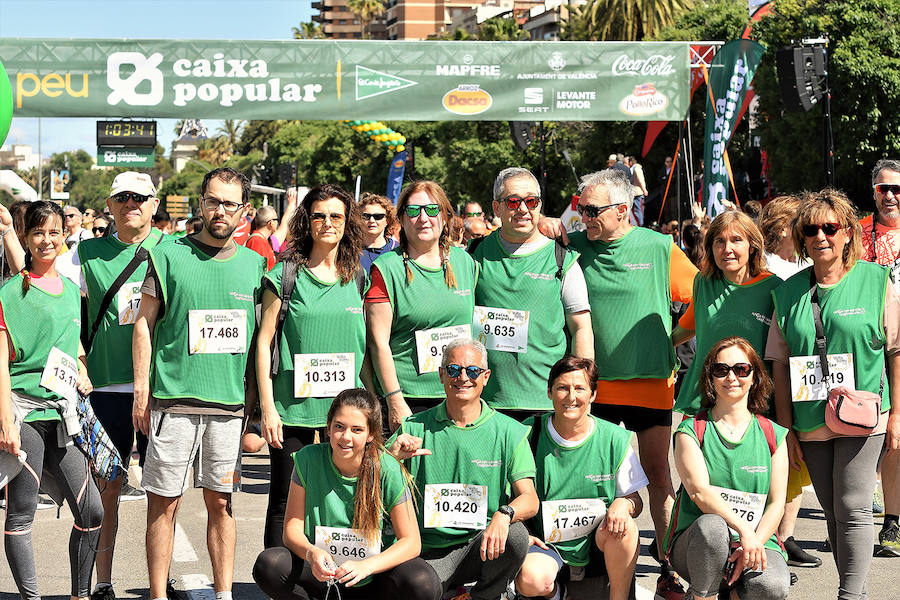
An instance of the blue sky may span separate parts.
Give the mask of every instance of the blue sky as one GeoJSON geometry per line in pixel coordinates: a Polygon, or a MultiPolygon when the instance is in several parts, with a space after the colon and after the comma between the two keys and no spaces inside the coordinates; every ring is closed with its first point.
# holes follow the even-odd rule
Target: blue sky
{"type": "MultiPolygon", "coordinates": [[[[291,39],[291,27],[303,21],[310,21],[312,12],[310,0],[0,0],[0,37],[94,38],[225,39],[265,40],[291,39]]],[[[47,157],[56,152],[82,148],[95,155],[95,119],[45,118],[42,122],[42,154],[47,157]]],[[[6,143],[30,144],[38,151],[38,124],[36,118],[14,118],[6,143]]],[[[175,119],[158,119],[159,142],[168,150],[174,137],[175,119]]],[[[212,134],[221,121],[204,121],[212,134]]]]}

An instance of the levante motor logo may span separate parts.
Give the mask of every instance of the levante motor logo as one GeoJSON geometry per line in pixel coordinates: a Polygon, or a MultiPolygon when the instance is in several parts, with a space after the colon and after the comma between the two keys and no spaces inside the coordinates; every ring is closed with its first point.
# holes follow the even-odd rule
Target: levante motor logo
{"type": "Polygon", "coordinates": [[[450,112],[461,115],[472,115],[479,114],[489,109],[493,102],[492,96],[486,91],[481,89],[479,85],[475,84],[463,84],[454,89],[449,91],[443,96],[442,103],[443,107],[450,112]]]}

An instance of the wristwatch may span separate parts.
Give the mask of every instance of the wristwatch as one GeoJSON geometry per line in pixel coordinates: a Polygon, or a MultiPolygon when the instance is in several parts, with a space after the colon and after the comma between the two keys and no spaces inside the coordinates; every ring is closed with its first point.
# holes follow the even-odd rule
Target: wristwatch
{"type": "Polygon", "coordinates": [[[514,520],[515,510],[510,506],[505,504],[498,507],[498,512],[507,516],[510,518],[510,522],[514,520]]]}

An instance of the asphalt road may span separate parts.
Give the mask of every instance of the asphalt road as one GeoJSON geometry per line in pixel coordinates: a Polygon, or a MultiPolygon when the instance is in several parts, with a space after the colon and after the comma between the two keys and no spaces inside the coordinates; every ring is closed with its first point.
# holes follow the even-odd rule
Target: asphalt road
{"type": "MultiPolygon", "coordinates": [[[[264,454],[245,456],[243,466],[243,491],[234,497],[238,542],[233,593],[236,599],[261,600],[265,597],[253,582],[251,571],[255,558],[262,549],[262,536],[268,486],[268,457],[264,454]]],[[[200,489],[187,491],[179,514],[171,574],[178,582],[176,587],[186,591],[190,600],[213,600],[210,564],[205,542],[206,516],[200,489]]],[[[42,597],[63,600],[69,597],[70,583],[66,543],[73,522],[68,509],[63,508],[58,519],[56,510],[41,510],[37,513],[33,532],[39,587],[42,597]]],[[[144,549],[146,503],[142,500],[121,502],[119,534],[113,569],[116,593],[119,598],[148,598],[148,585],[144,549]]],[[[813,569],[794,569],[800,580],[791,590],[790,599],[819,600],[836,597],[838,580],[831,554],[823,551],[823,542],[826,536],[824,517],[813,493],[810,489],[804,496],[804,501],[795,536],[803,547],[822,558],[823,566],[813,569]]],[[[637,519],[641,530],[642,554],[637,567],[638,599],[653,598],[658,568],[646,549],[652,538],[651,522],[647,510],[637,519]]],[[[900,559],[875,558],[869,574],[869,597],[878,600],[900,597],[900,592],[893,592],[894,578],[900,559]]],[[[18,596],[6,559],[0,561],[0,600],[12,600],[18,596]]],[[[595,580],[571,590],[570,597],[579,600],[596,600],[602,581],[595,580]]],[[[131,476],[136,479],[140,473],[133,467],[131,476]]]]}

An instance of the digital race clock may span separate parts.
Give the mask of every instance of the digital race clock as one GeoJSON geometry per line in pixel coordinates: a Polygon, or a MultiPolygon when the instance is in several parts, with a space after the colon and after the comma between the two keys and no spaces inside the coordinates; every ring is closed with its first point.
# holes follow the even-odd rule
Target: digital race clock
{"type": "Polygon", "coordinates": [[[156,147],[156,121],[98,121],[96,136],[98,146],[156,147]]]}

